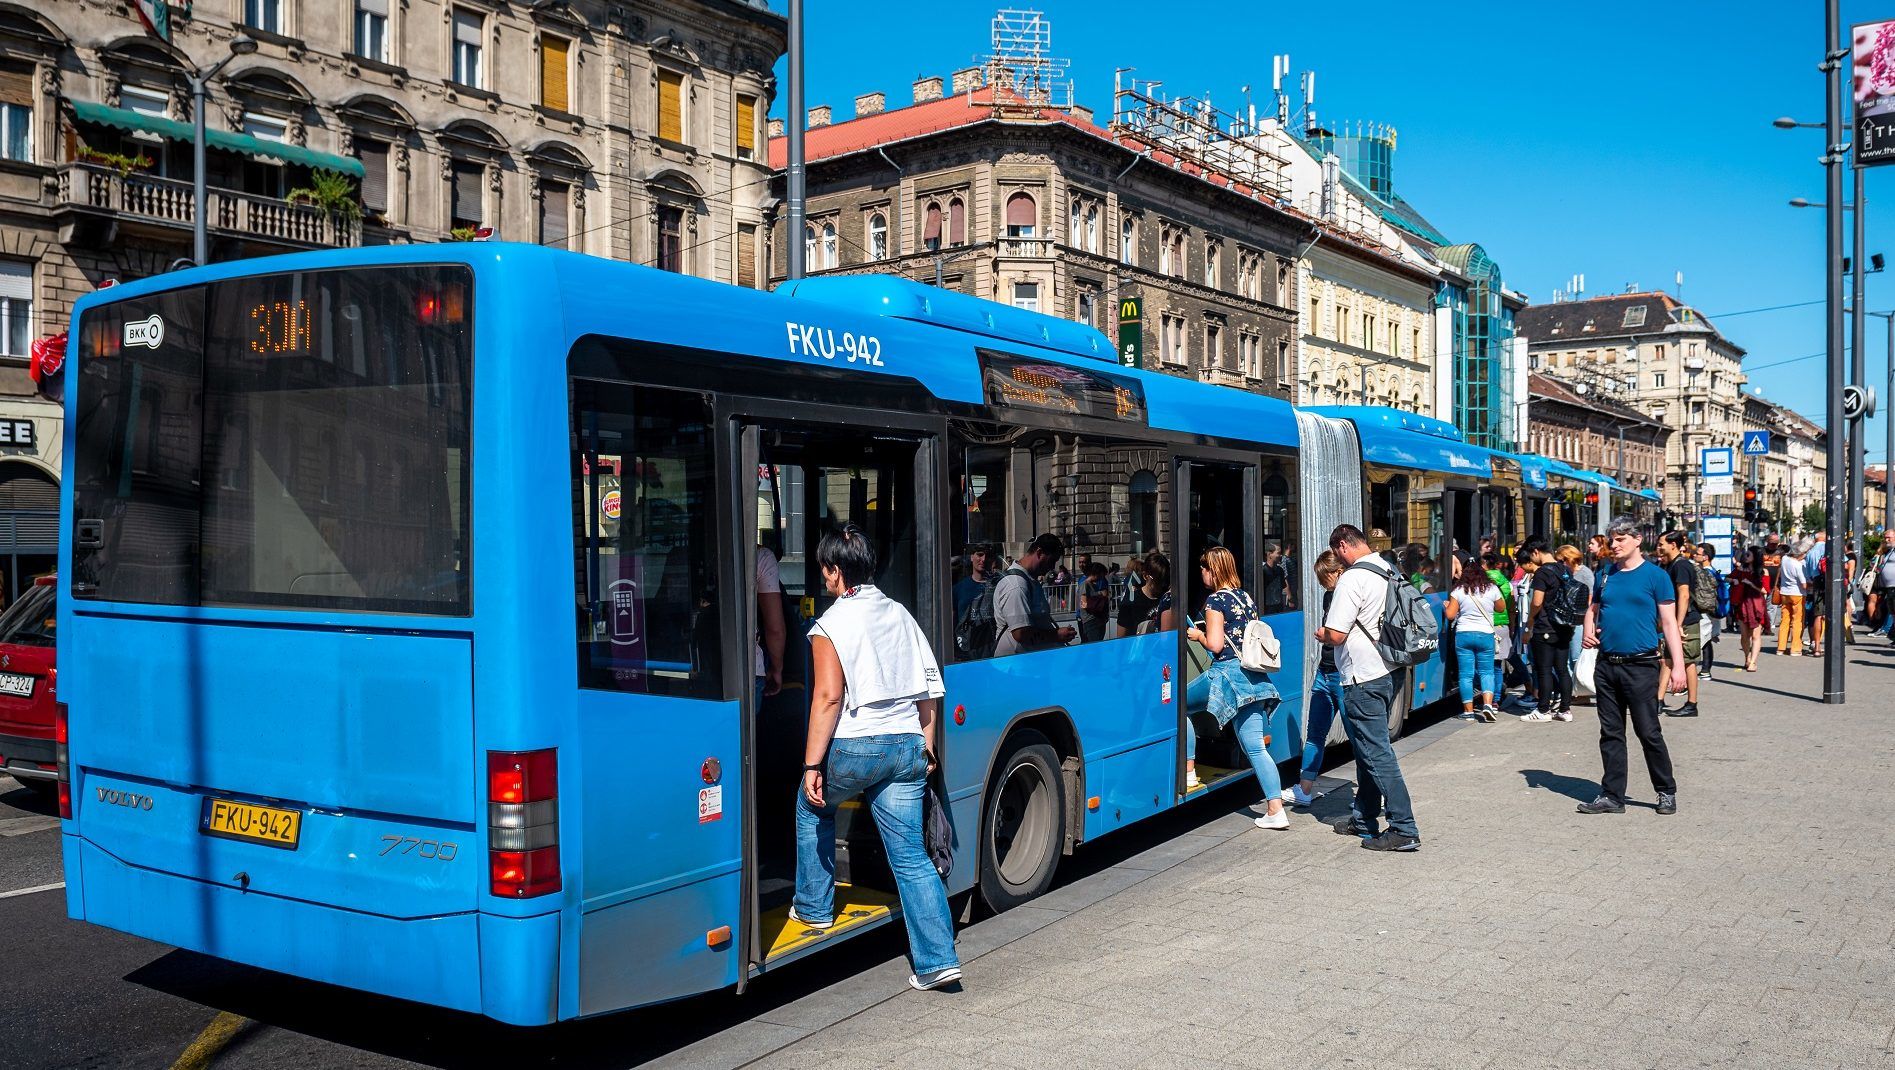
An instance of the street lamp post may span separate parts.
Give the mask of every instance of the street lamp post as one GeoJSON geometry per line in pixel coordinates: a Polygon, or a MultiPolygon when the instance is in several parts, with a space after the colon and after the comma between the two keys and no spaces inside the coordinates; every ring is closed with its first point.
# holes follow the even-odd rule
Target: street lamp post
{"type": "MultiPolygon", "coordinates": [[[[1826,289],[1827,415],[1833,428],[1843,410],[1843,275],[1841,263],[1844,236],[1842,215],[1844,154],[1849,151],[1842,134],[1842,61],[1850,55],[1850,49],[1838,47],[1842,39],[1840,0],[1825,0],[1822,73],[1825,79],[1824,155],[1826,210],[1826,289]]],[[[1841,704],[1845,699],[1844,674],[1845,568],[1830,567],[1826,594],[1827,642],[1824,670],[1824,703],[1841,704]]],[[[1827,441],[1827,470],[1831,476],[1828,494],[1827,527],[1832,554],[1841,553],[1844,532],[1842,481],[1833,478],[1845,468],[1842,435],[1832,432],[1827,441]]]]}
{"type": "Polygon", "coordinates": [[[208,263],[206,165],[206,125],[207,89],[210,79],[236,57],[255,53],[258,46],[256,40],[240,32],[229,43],[229,54],[208,69],[190,75],[194,131],[193,154],[193,261],[198,267],[208,263]]]}

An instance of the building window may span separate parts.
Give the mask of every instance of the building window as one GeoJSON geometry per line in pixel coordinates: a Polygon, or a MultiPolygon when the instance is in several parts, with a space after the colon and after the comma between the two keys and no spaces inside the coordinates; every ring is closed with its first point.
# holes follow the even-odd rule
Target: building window
{"type": "Polygon", "coordinates": [[[1130,218],[1124,218],[1121,224],[1121,245],[1120,258],[1122,262],[1128,265],[1136,265],[1137,238],[1135,221],[1130,218]]]}
{"type": "Polygon", "coordinates": [[[538,239],[539,245],[564,249],[570,232],[571,193],[569,185],[559,182],[542,180],[539,187],[540,197],[538,239]]]}
{"type": "Polygon", "coordinates": [[[1076,321],[1091,326],[1096,326],[1096,305],[1097,295],[1093,290],[1083,288],[1076,291],[1076,321]]]}
{"type": "Polygon", "coordinates": [[[683,97],[683,74],[668,70],[660,70],[657,74],[658,98],[657,133],[658,139],[676,144],[684,144],[683,97]]]}
{"type": "Polygon", "coordinates": [[[365,173],[360,186],[360,198],[364,211],[373,216],[385,216],[388,209],[387,199],[389,160],[389,147],[386,142],[358,137],[354,140],[356,157],[363,165],[365,173]]]}
{"type": "Polygon", "coordinates": [[[572,112],[570,94],[570,41],[553,35],[542,35],[540,45],[540,103],[548,109],[563,112],[572,112]]]}
{"type": "Polygon", "coordinates": [[[354,41],[354,55],[384,63],[389,62],[387,33],[388,19],[388,0],[355,0],[354,41]]]}
{"type": "Polygon", "coordinates": [[[1312,336],[1320,336],[1321,316],[1321,303],[1319,297],[1312,295],[1309,300],[1309,314],[1306,332],[1312,336]]]}
{"type": "Polygon", "coordinates": [[[1183,318],[1167,315],[1162,318],[1161,343],[1161,357],[1167,364],[1182,365],[1188,362],[1185,343],[1186,326],[1183,318]]]}
{"type": "Polygon", "coordinates": [[[1088,202],[1083,221],[1084,247],[1086,251],[1095,254],[1100,252],[1100,240],[1099,225],[1101,213],[1101,206],[1096,202],[1088,202]]]}
{"type": "Polygon", "coordinates": [[[34,90],[34,80],[31,68],[9,66],[0,66],[0,159],[30,163],[32,159],[32,126],[34,90]]]}
{"type": "Polygon", "coordinates": [[[453,19],[452,81],[465,86],[484,88],[483,48],[484,34],[484,17],[478,13],[455,8],[453,19]]]}
{"type": "Polygon", "coordinates": [[[1290,383],[1289,343],[1280,339],[1277,343],[1276,368],[1276,380],[1280,388],[1287,389],[1290,383]]]}
{"type": "Polygon", "coordinates": [[[1174,274],[1174,266],[1170,228],[1161,228],[1160,246],[1159,250],[1160,254],[1159,270],[1161,274],[1168,275],[1174,274]]]}
{"type": "Polygon", "coordinates": [[[807,224],[805,230],[805,267],[814,267],[818,265],[818,254],[817,231],[813,224],[807,224]]]}
{"type": "Polygon", "coordinates": [[[1187,273],[1187,264],[1184,234],[1181,229],[1173,232],[1171,239],[1171,269],[1170,274],[1178,278],[1184,278],[1187,273]]]}
{"type": "Polygon", "coordinates": [[[1364,334],[1363,347],[1371,351],[1375,349],[1376,344],[1375,337],[1375,322],[1372,317],[1364,315],[1364,334]]]}
{"type": "Polygon", "coordinates": [[[0,262],[0,355],[23,358],[28,356],[33,327],[32,304],[33,268],[31,264],[14,262],[0,262]]]}
{"type": "Polygon", "coordinates": [[[1219,282],[1218,272],[1219,266],[1220,246],[1214,242],[1207,242],[1205,257],[1204,284],[1207,288],[1217,289],[1219,282]]]}
{"type": "Polygon", "coordinates": [[[948,245],[955,247],[965,245],[968,240],[965,204],[961,198],[957,197],[951,199],[948,205],[948,245]]]}
{"type": "Polygon", "coordinates": [[[938,251],[942,245],[943,213],[941,205],[937,202],[930,202],[925,209],[923,217],[922,245],[928,252],[938,251]]]}
{"type": "MultiPolygon", "coordinates": [[[[1288,262],[1279,260],[1277,274],[1276,303],[1283,305],[1287,304],[1287,299],[1289,295],[1289,271],[1288,262]]],[[[1252,296],[1261,297],[1260,293],[1252,296]]]]}
{"type": "Polygon", "coordinates": [[[748,288],[757,288],[758,277],[757,266],[757,226],[753,224],[743,224],[738,227],[737,242],[737,286],[748,288]]]}
{"type": "Polygon", "coordinates": [[[870,259],[879,261],[888,258],[888,229],[885,217],[877,212],[870,217],[868,225],[868,248],[870,259]]]}
{"type": "Polygon", "coordinates": [[[1014,307],[1031,312],[1039,312],[1039,284],[1034,282],[1015,282],[1012,288],[1012,303],[1014,307]]]}
{"type": "Polygon", "coordinates": [[[1215,324],[1206,324],[1205,340],[1206,367],[1224,369],[1222,345],[1222,328],[1215,324]]]}
{"type": "Polygon", "coordinates": [[[261,140],[284,144],[288,139],[288,124],[286,120],[246,112],[242,117],[242,133],[261,140]]]}
{"type": "Polygon", "coordinates": [[[450,200],[450,229],[471,229],[480,226],[483,214],[482,188],[485,168],[478,163],[457,161],[452,164],[450,200]]]}
{"type": "Polygon", "coordinates": [[[1006,211],[1007,235],[1010,238],[1031,238],[1036,236],[1037,212],[1037,205],[1033,197],[1026,193],[1016,193],[1007,200],[1006,211]]]}
{"type": "Polygon", "coordinates": [[[658,214],[657,250],[656,265],[659,269],[679,273],[685,272],[682,237],[683,233],[684,211],[680,206],[660,206],[658,214]]]}
{"type": "Polygon", "coordinates": [[[740,93],[736,99],[736,155],[741,159],[753,159],[756,154],[757,135],[756,126],[756,113],[757,97],[740,93]]]}
{"type": "Polygon", "coordinates": [[[1654,388],[1665,388],[1665,374],[1662,372],[1654,372],[1654,388]]]}
{"type": "Polygon", "coordinates": [[[823,268],[834,268],[839,265],[838,250],[838,237],[836,223],[832,220],[822,224],[821,235],[821,255],[823,268]]]}
{"type": "Polygon", "coordinates": [[[272,33],[281,33],[282,29],[280,0],[244,0],[244,21],[247,26],[272,33]]]}

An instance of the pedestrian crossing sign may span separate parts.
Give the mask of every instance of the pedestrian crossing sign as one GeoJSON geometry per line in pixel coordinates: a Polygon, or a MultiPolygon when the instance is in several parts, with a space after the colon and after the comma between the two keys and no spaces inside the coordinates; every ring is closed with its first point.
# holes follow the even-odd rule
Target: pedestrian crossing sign
{"type": "Polygon", "coordinates": [[[1770,439],[1770,433],[1766,430],[1752,430],[1744,432],[1742,439],[1742,452],[1747,456],[1765,455],[1769,453],[1770,439]]]}

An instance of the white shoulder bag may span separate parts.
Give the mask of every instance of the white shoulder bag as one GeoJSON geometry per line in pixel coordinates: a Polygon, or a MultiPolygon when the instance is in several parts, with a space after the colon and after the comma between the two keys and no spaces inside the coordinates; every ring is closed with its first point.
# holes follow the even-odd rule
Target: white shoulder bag
{"type": "MultiPolygon", "coordinates": [[[[1279,671],[1282,667],[1281,644],[1268,624],[1254,617],[1244,628],[1239,654],[1239,664],[1246,670],[1265,673],[1279,671]]],[[[1255,604],[1246,592],[1242,592],[1251,612],[1257,613],[1255,604]]]]}

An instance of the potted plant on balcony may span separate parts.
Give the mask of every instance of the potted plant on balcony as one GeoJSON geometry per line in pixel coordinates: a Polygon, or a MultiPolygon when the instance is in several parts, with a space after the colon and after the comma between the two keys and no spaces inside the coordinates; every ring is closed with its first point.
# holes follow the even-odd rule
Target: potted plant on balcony
{"type": "Polygon", "coordinates": [[[347,223],[353,223],[361,219],[362,209],[356,195],[356,186],[353,179],[338,171],[318,169],[312,172],[309,185],[291,190],[284,199],[292,205],[316,208],[347,223]]]}
{"type": "Polygon", "coordinates": [[[75,152],[75,157],[78,162],[114,169],[122,180],[135,171],[142,172],[148,170],[154,163],[153,159],[141,152],[136,155],[102,151],[86,146],[79,146],[75,152]]]}

